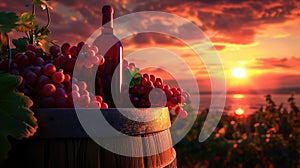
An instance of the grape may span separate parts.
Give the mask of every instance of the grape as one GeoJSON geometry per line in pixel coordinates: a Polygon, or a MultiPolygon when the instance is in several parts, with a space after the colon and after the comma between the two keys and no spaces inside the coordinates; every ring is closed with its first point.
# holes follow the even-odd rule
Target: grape
{"type": "Polygon", "coordinates": [[[185,102],[186,100],[184,96],[180,95],[181,96],[177,96],[178,102],[179,103],[181,104],[185,102]]]}
{"type": "Polygon", "coordinates": [[[34,65],[39,66],[43,66],[44,64],[44,59],[40,57],[37,57],[33,63],[34,65]]]}
{"type": "Polygon", "coordinates": [[[139,85],[137,90],[138,94],[142,94],[141,95],[146,93],[146,87],[142,85],[139,85]]]}
{"type": "Polygon", "coordinates": [[[65,75],[61,72],[54,72],[52,75],[52,80],[57,83],[62,83],[65,79],[65,75]]]}
{"type": "Polygon", "coordinates": [[[37,75],[33,72],[29,70],[24,74],[24,78],[28,84],[33,85],[31,86],[35,85],[35,84],[37,80],[37,75]]]}
{"type": "MultiPolygon", "coordinates": [[[[92,69],[86,69],[83,65],[89,68],[91,68],[95,65],[102,65],[105,61],[102,55],[95,55],[100,50],[95,46],[90,46],[82,42],[81,42],[76,45],[71,47],[69,43],[64,43],[61,47],[53,45],[49,49],[50,54],[45,53],[41,48],[37,48],[32,45],[27,45],[25,52],[16,54],[10,66],[10,72],[16,74],[20,74],[24,79],[18,89],[20,91],[31,97],[35,102],[35,107],[54,107],[59,108],[74,107],[73,99],[78,105],[78,107],[103,108],[108,108],[108,105],[103,100],[102,96],[95,96],[87,90],[88,87],[85,81],[79,81],[72,77],[74,66],[76,62],[79,51],[84,47],[86,49],[83,53],[86,59],[79,62],[81,70],[81,73],[85,73],[84,76],[89,76],[92,69]]],[[[8,61],[4,59],[0,62],[0,67],[4,67],[3,69],[8,69],[8,61]]],[[[147,95],[144,89],[148,90],[145,86],[141,86],[140,91],[139,89],[140,96],[147,95]]],[[[146,105],[149,100],[142,97],[140,100],[140,106],[146,105]]]]}
{"type": "Polygon", "coordinates": [[[86,82],[82,81],[79,81],[78,84],[79,90],[86,90],[87,88],[87,86],[86,82]]]}
{"type": "Polygon", "coordinates": [[[54,84],[56,88],[65,88],[65,87],[62,83],[58,83],[54,82],[51,84],[54,84]]]}
{"type": "Polygon", "coordinates": [[[90,108],[101,108],[101,103],[97,101],[91,101],[89,105],[87,106],[90,108]]]}
{"type": "Polygon", "coordinates": [[[131,100],[132,104],[136,106],[140,106],[140,98],[136,96],[132,97],[131,100]]]}
{"type": "Polygon", "coordinates": [[[77,47],[76,46],[72,46],[69,50],[69,54],[74,57],[78,55],[77,47]]]}
{"type": "Polygon", "coordinates": [[[148,74],[143,74],[143,78],[146,78],[148,82],[149,78],[150,79],[148,74]]]}
{"type": "MultiPolygon", "coordinates": [[[[69,97],[74,99],[75,102],[76,100],[77,102],[80,97],[80,93],[77,91],[73,91],[69,93],[68,96],[69,97]]],[[[71,101],[72,102],[73,102],[73,100],[71,101]]]]}
{"type": "Polygon", "coordinates": [[[48,76],[52,76],[53,73],[56,72],[56,68],[55,65],[51,64],[53,63],[49,63],[45,65],[43,69],[44,74],[48,76]]]}
{"type": "Polygon", "coordinates": [[[162,88],[162,83],[161,82],[156,80],[154,83],[154,86],[157,87],[162,88]]]}
{"type": "Polygon", "coordinates": [[[72,58],[68,60],[67,60],[63,68],[65,70],[63,71],[69,74],[72,75],[75,63],[76,63],[76,58],[72,58]]]}
{"type": "Polygon", "coordinates": [[[37,57],[42,57],[43,55],[43,50],[40,48],[35,48],[34,51],[35,52],[37,57]]]}
{"type": "Polygon", "coordinates": [[[150,81],[152,81],[153,83],[157,80],[156,79],[154,75],[150,75],[150,81]]]}
{"type": "Polygon", "coordinates": [[[149,94],[149,98],[152,105],[157,106],[165,106],[166,102],[166,97],[164,93],[164,91],[161,91],[163,90],[156,88],[158,89],[152,89],[150,93],[149,94]]]}
{"type": "Polygon", "coordinates": [[[187,118],[188,115],[186,111],[185,110],[181,110],[180,114],[179,112],[181,118],[183,118],[183,119],[187,118]]]}
{"type": "Polygon", "coordinates": [[[19,67],[24,67],[30,64],[28,57],[28,56],[21,53],[20,53],[16,54],[14,61],[15,61],[15,62],[18,66],[19,67]]]}
{"type": "Polygon", "coordinates": [[[68,74],[64,74],[64,78],[65,77],[63,82],[66,83],[70,82],[71,78],[72,77],[68,74]]]}
{"type": "Polygon", "coordinates": [[[175,109],[175,114],[179,115],[178,114],[182,111],[182,108],[179,106],[178,105],[175,109]]]}
{"type": "Polygon", "coordinates": [[[76,91],[79,92],[79,88],[77,84],[72,83],[72,91],[76,91]]]}
{"type": "Polygon", "coordinates": [[[89,57],[94,57],[96,53],[95,52],[94,50],[89,50],[86,52],[86,56],[89,57]]]}
{"type": "Polygon", "coordinates": [[[134,87],[129,88],[129,93],[133,94],[137,94],[138,92],[138,86],[136,85],[132,86],[134,87]]]}
{"type": "Polygon", "coordinates": [[[77,49],[78,53],[79,53],[85,44],[84,42],[79,42],[77,45],[77,49]]]}
{"type": "Polygon", "coordinates": [[[146,87],[150,89],[153,88],[154,88],[153,82],[151,81],[147,81],[145,84],[146,87]]]}
{"type": "Polygon", "coordinates": [[[49,77],[48,77],[45,75],[41,75],[37,80],[37,90],[41,89],[43,86],[51,82],[49,77]]]}
{"type": "Polygon", "coordinates": [[[69,103],[67,98],[65,97],[61,97],[55,100],[55,107],[58,108],[62,108],[69,107],[69,103]]]}
{"type": "Polygon", "coordinates": [[[41,95],[47,97],[45,96],[49,96],[53,95],[56,91],[56,88],[53,84],[47,83],[49,84],[45,84],[42,88],[40,92],[41,95]]]}
{"type": "MultiPolygon", "coordinates": [[[[164,85],[164,90],[171,90],[171,87],[168,85],[164,85]]],[[[172,93],[173,95],[173,92],[172,93]]]]}
{"type": "Polygon", "coordinates": [[[174,96],[176,96],[176,97],[181,95],[180,90],[179,92],[176,88],[172,88],[171,91],[172,91],[174,96]]]}
{"type": "Polygon", "coordinates": [[[143,85],[145,85],[148,80],[147,78],[143,77],[142,76],[141,83],[143,85]]]}
{"type": "Polygon", "coordinates": [[[100,96],[95,96],[97,101],[101,103],[103,102],[103,98],[100,96]]]}
{"type": "Polygon", "coordinates": [[[18,67],[16,63],[15,62],[11,62],[10,68],[14,69],[18,69],[18,67]]]}
{"type": "Polygon", "coordinates": [[[163,82],[161,78],[156,78],[156,82],[160,82],[162,85],[163,82]]]}
{"type": "Polygon", "coordinates": [[[89,91],[85,90],[81,90],[79,91],[80,95],[88,95],[89,96],[90,95],[89,91]]]}
{"type": "Polygon", "coordinates": [[[81,96],[78,100],[78,105],[81,107],[87,107],[90,102],[90,97],[87,95],[81,95],[81,96]]]}
{"type": "Polygon", "coordinates": [[[70,44],[68,43],[64,43],[61,47],[61,51],[63,55],[65,55],[69,54],[70,44]]]}
{"type": "Polygon", "coordinates": [[[91,63],[85,63],[84,65],[87,69],[91,69],[93,66],[93,64],[91,63]]]}
{"type": "Polygon", "coordinates": [[[171,97],[170,102],[174,105],[178,104],[178,101],[177,97],[171,97]]]}
{"type": "Polygon", "coordinates": [[[25,50],[30,51],[34,51],[36,49],[35,46],[34,46],[31,44],[30,44],[26,46],[25,50]]]}
{"type": "Polygon", "coordinates": [[[97,46],[93,45],[90,47],[90,50],[95,51],[93,52],[98,53],[98,51],[99,51],[97,46]]]}
{"type": "Polygon", "coordinates": [[[97,65],[100,63],[100,59],[96,56],[91,57],[89,58],[91,63],[97,65]]]}
{"type": "Polygon", "coordinates": [[[99,65],[103,65],[105,61],[105,60],[104,56],[100,55],[96,56],[99,58],[99,65]]]}
{"type": "Polygon", "coordinates": [[[189,99],[190,95],[188,92],[184,92],[183,90],[182,95],[185,99],[185,100],[189,99]]]}
{"type": "Polygon", "coordinates": [[[36,59],[37,57],[35,52],[30,50],[27,50],[25,53],[25,55],[27,55],[30,62],[33,63],[36,59]]]}
{"type": "Polygon", "coordinates": [[[67,98],[67,95],[65,89],[61,88],[56,88],[56,90],[53,96],[53,97],[58,98],[67,98]]]}
{"type": "Polygon", "coordinates": [[[52,109],[55,105],[55,98],[51,96],[47,97],[43,97],[38,100],[40,101],[38,101],[41,107],[51,108],[52,106],[52,109]]]}
{"type": "Polygon", "coordinates": [[[55,65],[58,66],[63,66],[67,60],[68,58],[65,56],[60,55],[60,57],[59,55],[55,61],[55,65]]]}
{"type": "Polygon", "coordinates": [[[128,68],[128,61],[124,59],[123,62],[123,69],[128,68]]]}
{"type": "Polygon", "coordinates": [[[53,45],[55,46],[51,46],[49,50],[49,51],[51,55],[57,57],[55,56],[59,56],[58,55],[61,51],[60,47],[53,45]]]}
{"type": "Polygon", "coordinates": [[[34,66],[32,69],[32,70],[37,76],[41,76],[42,74],[42,67],[40,66],[34,66]]]}
{"type": "Polygon", "coordinates": [[[106,108],[107,109],[108,108],[108,104],[104,102],[101,103],[101,108],[106,108]]]}

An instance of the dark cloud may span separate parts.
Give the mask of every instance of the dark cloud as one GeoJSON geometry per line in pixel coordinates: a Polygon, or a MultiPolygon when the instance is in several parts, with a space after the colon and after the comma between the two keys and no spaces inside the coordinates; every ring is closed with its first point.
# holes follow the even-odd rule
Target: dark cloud
{"type": "Polygon", "coordinates": [[[214,48],[219,51],[223,50],[227,47],[224,45],[214,45],[214,48]]]}
{"type": "MultiPolygon", "coordinates": [[[[162,1],[154,0],[148,1],[126,0],[105,1],[93,0],[86,1],[76,0],[67,0],[63,1],[49,1],[55,8],[51,12],[52,20],[51,27],[52,33],[51,37],[61,40],[64,37],[76,37],[73,39],[66,39],[63,41],[74,41],[80,39],[86,39],[88,35],[100,26],[101,22],[101,7],[105,4],[109,4],[113,6],[115,10],[115,18],[126,14],[141,11],[155,10],[173,13],[188,19],[194,23],[206,33],[214,32],[215,36],[211,38],[212,42],[216,42],[240,44],[249,44],[255,41],[255,35],[261,31],[267,25],[281,23],[299,17],[299,11],[300,3],[296,1],[286,1],[282,0],[272,1],[257,1],[235,0],[221,0],[205,1],[191,0],[181,1],[177,0],[171,1],[162,1]]],[[[14,11],[19,13],[31,10],[30,6],[26,6],[26,2],[22,3],[19,1],[3,0],[0,4],[0,11],[14,11]]],[[[143,36],[141,37],[132,38],[133,42],[137,41],[142,42],[137,44],[143,44],[148,41],[154,41],[152,36],[143,36]]],[[[40,11],[36,23],[45,23],[45,13],[40,11]]],[[[160,40],[154,40],[155,43],[164,44],[169,41],[170,42],[168,38],[160,40]]],[[[180,30],[184,27],[178,27],[179,32],[188,36],[189,32],[180,30]]],[[[156,20],[157,24],[164,24],[164,18],[156,20]]],[[[171,41],[170,45],[175,45],[179,43],[171,41]]],[[[194,34],[190,34],[189,38],[193,38],[194,34]]],[[[138,28],[140,23],[136,23],[138,28]]]]}
{"type": "Polygon", "coordinates": [[[292,56],[293,57],[283,58],[257,58],[256,61],[256,65],[252,66],[248,67],[250,68],[257,69],[270,69],[274,68],[289,69],[297,69],[299,67],[300,63],[300,57],[292,56]]]}
{"type": "Polygon", "coordinates": [[[133,45],[141,47],[148,46],[153,46],[151,47],[158,46],[171,45],[180,46],[184,46],[185,44],[178,39],[175,38],[170,36],[158,33],[140,33],[136,35],[122,40],[122,42],[124,46],[129,45],[133,45]]]}

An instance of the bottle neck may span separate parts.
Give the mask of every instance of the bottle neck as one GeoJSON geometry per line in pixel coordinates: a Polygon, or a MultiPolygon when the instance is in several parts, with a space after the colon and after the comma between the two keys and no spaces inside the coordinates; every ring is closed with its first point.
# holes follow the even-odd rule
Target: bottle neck
{"type": "Polygon", "coordinates": [[[107,27],[103,26],[102,29],[102,34],[113,34],[113,28],[111,27],[107,27]]]}
{"type": "Polygon", "coordinates": [[[105,28],[111,28],[112,30],[113,26],[113,14],[114,12],[112,7],[108,5],[105,5],[102,9],[102,26],[105,28]]]}

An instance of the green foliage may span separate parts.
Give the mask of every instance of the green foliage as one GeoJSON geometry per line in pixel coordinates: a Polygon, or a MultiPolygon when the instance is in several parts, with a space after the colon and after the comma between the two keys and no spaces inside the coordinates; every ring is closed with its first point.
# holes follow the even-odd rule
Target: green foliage
{"type": "Polygon", "coordinates": [[[7,138],[11,136],[17,139],[19,139],[31,136],[36,132],[37,126],[36,118],[33,116],[33,112],[29,109],[33,104],[29,97],[26,96],[22,93],[15,91],[17,87],[21,83],[22,79],[20,76],[17,76],[6,73],[0,73],[0,129],[0,160],[7,158],[7,153],[10,149],[10,144],[7,138]]]}
{"type": "Polygon", "coordinates": [[[37,45],[41,45],[41,42],[44,41],[49,42],[48,37],[50,34],[50,30],[48,29],[50,22],[50,14],[48,8],[53,9],[49,5],[47,0],[32,0],[32,6],[33,8],[31,13],[27,12],[22,13],[19,17],[15,12],[0,12],[0,33],[5,33],[10,32],[14,29],[19,32],[24,32],[26,36],[26,37],[15,40],[15,43],[13,40],[13,44],[15,44],[16,48],[12,50],[12,55],[13,55],[18,52],[23,52],[24,47],[23,46],[28,43],[37,45]],[[42,9],[46,9],[48,22],[45,26],[41,26],[34,24],[34,21],[36,17],[35,13],[35,9],[37,5],[41,6],[42,9]],[[27,42],[23,41],[27,39],[27,42]]]}
{"type": "Polygon", "coordinates": [[[19,17],[15,14],[17,13],[11,12],[0,12],[0,31],[4,33],[12,31],[12,29],[16,28],[18,26],[17,22],[19,21],[19,17]]]}
{"type": "Polygon", "coordinates": [[[7,57],[8,56],[9,42],[8,36],[7,33],[1,33],[1,30],[0,33],[0,60],[7,57]]]}
{"type": "Polygon", "coordinates": [[[12,54],[12,56],[14,56],[18,53],[23,52],[25,52],[26,48],[26,47],[29,43],[27,38],[23,37],[24,38],[13,39],[12,42],[15,46],[15,48],[11,50],[12,54]]]}
{"type": "Polygon", "coordinates": [[[125,84],[129,84],[129,87],[131,87],[135,85],[136,84],[140,83],[142,78],[142,74],[140,73],[139,72],[139,68],[134,68],[134,69],[131,73],[130,71],[127,67],[125,70],[124,68],[123,74],[124,78],[124,82],[125,84]]]}
{"type": "Polygon", "coordinates": [[[47,40],[47,38],[50,34],[51,32],[46,26],[42,26],[40,29],[37,24],[36,26],[35,24],[35,28],[34,32],[35,36],[35,40],[38,41],[47,40]]]}
{"type": "Polygon", "coordinates": [[[198,117],[189,133],[186,136],[180,143],[175,146],[177,153],[178,162],[180,166],[193,167],[276,167],[289,167],[294,168],[299,167],[299,142],[300,134],[299,109],[296,105],[293,93],[288,100],[290,107],[285,109],[282,104],[278,105],[273,101],[271,95],[266,95],[266,104],[253,114],[247,117],[241,118],[226,115],[222,116],[221,120],[218,127],[210,137],[209,139],[202,143],[198,143],[198,137],[204,122],[208,113],[208,110],[202,112],[198,117]]]}

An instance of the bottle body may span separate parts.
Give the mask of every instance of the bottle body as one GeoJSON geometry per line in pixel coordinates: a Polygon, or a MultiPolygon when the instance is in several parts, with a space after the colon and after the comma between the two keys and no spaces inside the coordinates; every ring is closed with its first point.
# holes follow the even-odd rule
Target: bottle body
{"type": "Polygon", "coordinates": [[[113,100],[113,95],[117,98],[121,91],[122,79],[122,69],[123,51],[123,47],[120,41],[112,34],[102,34],[102,35],[98,37],[94,43],[94,45],[98,46],[99,50],[99,53],[104,56],[105,61],[103,65],[99,66],[97,72],[96,76],[95,91],[96,95],[101,95],[110,107],[116,107],[116,102],[114,102],[119,100],[113,100]]]}
{"type": "Polygon", "coordinates": [[[122,67],[123,59],[123,47],[121,43],[117,37],[113,33],[113,10],[111,6],[104,6],[102,9],[103,18],[102,21],[102,34],[94,41],[94,45],[99,48],[99,54],[103,55],[105,60],[103,65],[99,66],[97,71],[95,85],[95,91],[96,95],[101,95],[107,103],[109,107],[115,107],[119,100],[118,99],[120,96],[123,77],[123,71],[122,67]]]}

